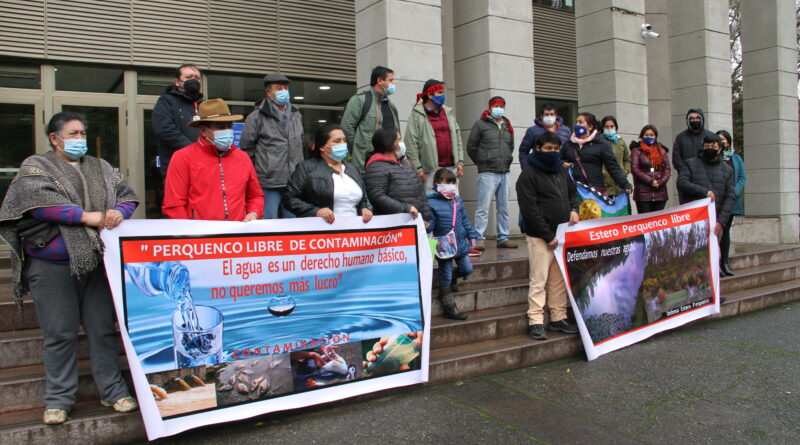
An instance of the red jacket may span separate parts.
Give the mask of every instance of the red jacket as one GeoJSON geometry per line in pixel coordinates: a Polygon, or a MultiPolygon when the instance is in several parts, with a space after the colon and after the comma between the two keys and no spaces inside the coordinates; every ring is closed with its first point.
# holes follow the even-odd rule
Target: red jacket
{"type": "Polygon", "coordinates": [[[234,147],[221,154],[217,148],[201,136],[198,141],[175,152],[170,161],[167,172],[163,205],[162,209],[165,217],[172,219],[221,220],[242,221],[247,213],[254,212],[261,218],[263,214],[264,196],[251,160],[246,153],[234,147]]]}

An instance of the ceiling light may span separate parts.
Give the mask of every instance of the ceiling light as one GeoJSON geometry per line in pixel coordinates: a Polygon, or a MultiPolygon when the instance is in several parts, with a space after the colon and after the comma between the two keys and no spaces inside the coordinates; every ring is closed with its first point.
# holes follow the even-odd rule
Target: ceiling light
{"type": "Polygon", "coordinates": [[[324,119],[320,119],[319,121],[318,119],[318,123],[323,123],[323,124],[327,122],[328,121],[324,119]]]}
{"type": "Polygon", "coordinates": [[[304,96],[295,96],[295,99],[298,100],[303,100],[304,98],[304,96]]]}
{"type": "Polygon", "coordinates": [[[331,89],[332,88],[328,85],[321,85],[320,87],[319,85],[319,90],[321,90],[326,91],[331,89]]]}

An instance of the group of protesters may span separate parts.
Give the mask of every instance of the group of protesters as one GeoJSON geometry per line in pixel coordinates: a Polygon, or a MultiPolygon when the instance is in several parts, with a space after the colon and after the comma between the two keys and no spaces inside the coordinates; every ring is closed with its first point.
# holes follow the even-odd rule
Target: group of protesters
{"type": "MultiPolygon", "coordinates": [[[[406,213],[422,220],[430,235],[450,244],[450,252],[438,258],[438,293],[444,316],[462,321],[468,316],[457,308],[458,281],[474,270],[469,257],[483,252],[492,198],[496,204],[497,248],[518,248],[509,231],[510,168],[514,158],[514,129],[505,114],[506,99],[493,96],[473,125],[464,151],[455,111],[446,104],[445,83],[434,79],[426,81],[408,118],[405,134],[401,136],[398,110],[389,97],[395,92],[394,72],[380,65],[371,72],[370,87],[349,99],[340,124],[328,124],[317,129],[304,157],[302,111],[291,102],[291,80],[279,72],[264,76],[265,95],[247,116],[232,114],[224,99],[203,99],[199,68],[183,64],[153,110],[153,128],[159,143],[158,165],[165,185],[159,196],[164,217],[176,219],[251,221],[263,218],[319,217],[332,224],[337,217],[360,217],[366,223],[375,215],[406,213]],[[472,222],[458,194],[464,172],[465,152],[477,167],[477,204],[472,222]],[[234,143],[233,123],[245,119],[238,147],[234,143]]],[[[90,344],[93,374],[103,404],[123,412],[138,408],[121,376],[117,356],[113,305],[102,259],[101,228],[113,228],[132,216],[140,201],[107,161],[87,155],[86,123],[81,115],[63,111],[53,116],[46,130],[53,151],[25,159],[0,208],[0,234],[13,248],[14,293],[17,301],[29,290],[43,330],[46,385],[44,424],[66,422],[77,392],[77,332],[82,323],[90,344]]],[[[567,290],[553,258],[558,224],[579,222],[576,183],[582,183],[610,197],[631,193],[639,213],[663,210],[668,199],[667,186],[672,171],[667,147],[659,142],[657,128],[647,124],[629,146],[618,134],[618,119],[609,115],[599,121],[592,113],[581,112],[570,130],[552,104],[545,104],[523,138],[517,154],[523,170],[516,184],[521,226],[526,236],[530,262],[529,336],[544,340],[544,306],[550,307],[550,330],[577,333],[576,325],[567,320],[567,290]]],[[[676,137],[672,156],[681,203],[710,196],[717,206],[715,234],[722,233],[721,273],[732,274],[727,263],[732,215],[742,213],[740,195],[746,178],[742,159],[734,152],[730,133],[705,131],[702,110],[692,109],[687,115],[688,129],[676,137]]]]}

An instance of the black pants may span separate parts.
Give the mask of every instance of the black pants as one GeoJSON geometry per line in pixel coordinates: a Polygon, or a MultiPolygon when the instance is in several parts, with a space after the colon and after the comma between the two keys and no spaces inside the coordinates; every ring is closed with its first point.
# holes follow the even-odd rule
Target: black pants
{"type": "Polygon", "coordinates": [[[721,235],[720,242],[720,265],[728,263],[729,258],[730,246],[731,239],[730,238],[730,229],[731,229],[734,217],[735,216],[731,215],[727,224],[723,228],[721,235]]]}
{"type": "Polygon", "coordinates": [[[665,207],[666,201],[636,201],[637,210],[639,214],[647,213],[657,211],[663,210],[665,207]]]}

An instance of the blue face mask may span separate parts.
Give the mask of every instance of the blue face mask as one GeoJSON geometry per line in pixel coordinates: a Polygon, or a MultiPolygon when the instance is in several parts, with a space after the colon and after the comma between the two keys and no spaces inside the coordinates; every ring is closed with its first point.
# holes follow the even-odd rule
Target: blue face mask
{"type": "Polygon", "coordinates": [[[385,95],[388,96],[392,94],[396,91],[396,87],[394,83],[391,83],[384,91],[385,95]]]}
{"type": "Polygon", "coordinates": [[[431,97],[431,101],[438,107],[442,107],[445,104],[446,96],[447,95],[443,94],[439,96],[435,96],[435,95],[431,97]]]}
{"type": "Polygon", "coordinates": [[[656,138],[654,137],[645,137],[641,140],[648,146],[652,146],[656,142],[656,138]]]}
{"type": "Polygon", "coordinates": [[[227,129],[223,130],[214,130],[214,139],[213,143],[218,149],[222,151],[226,151],[230,149],[232,144],[234,140],[234,133],[232,129],[227,129]]]}
{"type": "Polygon", "coordinates": [[[344,160],[348,153],[347,143],[341,143],[343,144],[334,145],[330,154],[329,153],[330,158],[338,162],[344,160]]]}
{"type": "Polygon", "coordinates": [[[494,119],[500,119],[503,117],[504,113],[504,108],[498,107],[493,107],[495,108],[491,108],[491,114],[494,119]]]}
{"type": "Polygon", "coordinates": [[[290,101],[290,94],[288,90],[281,90],[275,92],[275,100],[276,104],[283,106],[288,104],[290,101]]]}
{"type": "Polygon", "coordinates": [[[574,132],[576,136],[580,137],[586,134],[588,131],[587,127],[580,125],[575,125],[574,128],[574,132]]]}
{"type": "Polygon", "coordinates": [[[604,130],[603,134],[609,137],[615,137],[617,132],[616,131],[615,129],[610,129],[612,130],[604,130]]]}
{"type": "Polygon", "coordinates": [[[87,153],[88,148],[86,139],[63,139],[64,145],[63,152],[65,156],[72,160],[78,160],[87,153]]]}

